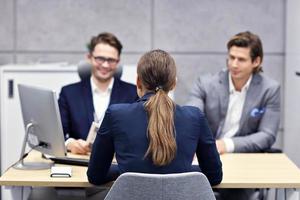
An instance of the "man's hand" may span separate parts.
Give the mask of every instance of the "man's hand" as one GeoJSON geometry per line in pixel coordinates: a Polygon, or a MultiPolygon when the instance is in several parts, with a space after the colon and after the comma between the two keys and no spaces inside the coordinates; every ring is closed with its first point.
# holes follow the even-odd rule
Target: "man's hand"
{"type": "Polygon", "coordinates": [[[216,140],[216,143],[217,149],[220,155],[221,154],[227,153],[226,148],[225,142],[222,140],[216,140]]]}
{"type": "Polygon", "coordinates": [[[67,145],[67,149],[70,151],[72,152],[70,153],[76,154],[80,154],[85,155],[89,153],[90,152],[91,152],[90,144],[84,140],[80,139],[76,140],[74,140],[70,141],[67,145]]]}

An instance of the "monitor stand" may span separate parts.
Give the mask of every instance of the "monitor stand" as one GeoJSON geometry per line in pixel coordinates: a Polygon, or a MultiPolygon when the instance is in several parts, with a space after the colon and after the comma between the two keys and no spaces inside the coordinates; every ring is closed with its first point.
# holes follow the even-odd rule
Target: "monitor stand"
{"type": "Polygon", "coordinates": [[[22,147],[22,149],[19,161],[12,166],[16,169],[29,170],[50,169],[53,164],[54,163],[40,162],[24,162],[24,159],[27,155],[25,153],[26,146],[30,129],[34,127],[34,123],[28,123],[26,127],[26,131],[22,147]]]}

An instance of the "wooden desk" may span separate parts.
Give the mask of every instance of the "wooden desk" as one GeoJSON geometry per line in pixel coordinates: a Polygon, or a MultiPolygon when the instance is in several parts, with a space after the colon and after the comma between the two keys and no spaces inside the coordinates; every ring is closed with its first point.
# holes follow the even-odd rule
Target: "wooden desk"
{"type": "Polygon", "coordinates": [[[279,153],[273,153],[269,154],[265,153],[259,154],[227,154],[220,156],[223,164],[223,181],[215,188],[300,188],[300,170],[285,154],[279,153]]]}
{"type": "MultiPolygon", "coordinates": [[[[300,171],[294,163],[284,154],[226,154],[221,156],[223,167],[223,180],[221,184],[214,187],[219,188],[300,188],[300,171]]],[[[61,187],[88,187],[92,186],[88,181],[86,175],[87,167],[76,166],[72,166],[72,178],[50,178],[50,170],[18,170],[10,167],[0,178],[0,185],[15,186],[61,187]]],[[[41,161],[41,155],[37,152],[31,152],[26,159],[26,161],[41,161]]]]}
{"type": "MultiPolygon", "coordinates": [[[[81,166],[72,166],[72,178],[54,178],[50,177],[50,169],[40,170],[23,170],[15,169],[11,166],[0,178],[0,185],[5,186],[25,186],[48,187],[88,187],[93,186],[88,182],[86,174],[87,167],[81,166]]],[[[52,162],[42,158],[40,153],[36,151],[32,151],[25,159],[25,162],[52,162]]],[[[84,157],[86,156],[81,156],[71,155],[74,157],[84,157]]],[[[61,165],[56,164],[57,167],[61,165]]]]}

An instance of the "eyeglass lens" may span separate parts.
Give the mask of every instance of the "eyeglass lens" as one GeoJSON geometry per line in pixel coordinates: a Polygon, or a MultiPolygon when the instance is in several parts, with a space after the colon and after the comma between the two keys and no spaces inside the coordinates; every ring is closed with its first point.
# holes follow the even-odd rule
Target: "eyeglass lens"
{"type": "Polygon", "coordinates": [[[101,56],[96,56],[95,58],[94,56],[95,61],[101,64],[105,62],[107,62],[109,64],[114,64],[118,62],[118,60],[113,58],[108,58],[101,56]]]}

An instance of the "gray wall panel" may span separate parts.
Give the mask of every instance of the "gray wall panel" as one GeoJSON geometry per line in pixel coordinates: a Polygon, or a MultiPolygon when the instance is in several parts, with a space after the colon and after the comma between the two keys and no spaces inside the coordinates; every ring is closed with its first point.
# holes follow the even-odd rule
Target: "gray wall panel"
{"type": "MultiPolygon", "coordinates": [[[[264,56],[263,67],[264,74],[265,74],[279,82],[282,86],[284,83],[284,76],[283,78],[284,70],[284,56],[282,55],[268,55],[268,54],[264,56]]],[[[283,91],[283,86],[282,89],[283,91]]]]}
{"type": "Polygon", "coordinates": [[[189,92],[197,78],[200,74],[211,73],[216,73],[223,68],[227,67],[225,64],[226,54],[222,55],[202,55],[174,55],[174,58],[177,65],[177,86],[175,92],[175,98],[177,103],[182,104],[186,103],[189,92]]]}
{"type": "Polygon", "coordinates": [[[285,129],[284,146],[285,153],[300,167],[300,148],[299,144],[300,138],[300,122],[299,118],[300,108],[299,104],[300,94],[299,90],[300,84],[300,76],[295,75],[295,72],[300,72],[300,41],[299,37],[300,33],[300,12],[299,14],[300,0],[288,0],[287,3],[287,14],[286,37],[287,35],[286,44],[285,71],[284,75],[285,81],[285,102],[284,125],[285,129]]]}
{"type": "Polygon", "coordinates": [[[12,50],[13,48],[13,41],[14,37],[13,26],[14,22],[13,21],[13,1],[11,0],[0,0],[0,45],[0,51],[5,50],[12,50]]]}
{"type": "Polygon", "coordinates": [[[3,53],[5,54],[0,54],[0,65],[9,64],[9,63],[13,63],[13,55],[9,54],[7,54],[3,53]]]}
{"type": "Polygon", "coordinates": [[[128,54],[124,53],[121,58],[120,64],[124,65],[128,64],[129,65],[136,65],[136,67],[139,60],[142,55],[142,53],[130,54],[128,54]]]}
{"type": "Polygon", "coordinates": [[[155,0],[155,6],[154,41],[155,47],[159,47],[171,51],[194,51],[215,52],[224,51],[224,46],[229,38],[233,35],[241,31],[250,30],[260,35],[264,42],[265,51],[270,52],[282,52],[284,40],[284,1],[280,0],[268,0],[264,1],[256,0],[245,1],[235,0],[224,1],[218,0],[189,0],[185,1],[179,0],[155,0]]]}
{"type": "Polygon", "coordinates": [[[33,54],[18,54],[17,57],[17,63],[23,64],[34,63],[42,63],[59,62],[64,63],[75,64],[79,62],[80,60],[84,60],[85,59],[85,55],[83,54],[54,54],[44,53],[46,54],[40,53],[37,53],[33,54]]]}
{"type": "Polygon", "coordinates": [[[145,0],[137,1],[123,0],[125,1],[109,0],[90,0],[92,1],[79,0],[49,1],[30,0],[17,1],[18,17],[18,23],[17,27],[18,35],[18,41],[17,45],[19,50],[27,50],[78,51],[85,50],[85,45],[92,35],[96,35],[100,32],[107,31],[112,32],[117,35],[123,44],[125,51],[133,51],[146,50],[150,49],[150,7],[151,1],[145,0]]]}
{"type": "MultiPolygon", "coordinates": [[[[22,54],[18,54],[17,57],[17,63],[23,64],[26,63],[40,63],[59,62],[63,62],[71,64],[76,64],[86,59],[85,54],[85,53],[81,52],[83,53],[78,53],[74,54],[70,53],[61,54],[57,53],[58,54],[52,53],[53,54],[46,53],[42,53],[22,54]]],[[[138,59],[140,58],[141,54],[129,54],[123,53],[125,54],[122,54],[120,63],[121,65],[128,64],[132,64],[137,65],[138,59]]]]}

